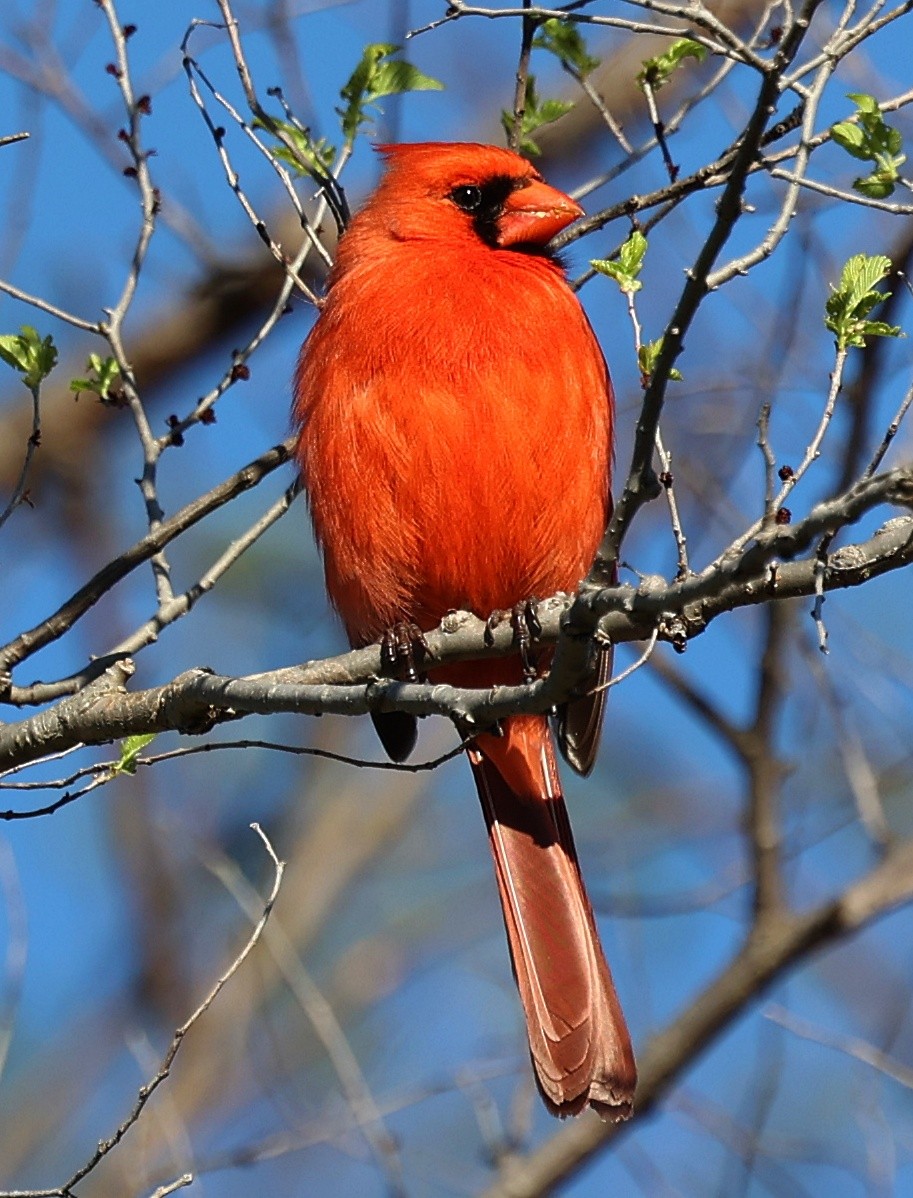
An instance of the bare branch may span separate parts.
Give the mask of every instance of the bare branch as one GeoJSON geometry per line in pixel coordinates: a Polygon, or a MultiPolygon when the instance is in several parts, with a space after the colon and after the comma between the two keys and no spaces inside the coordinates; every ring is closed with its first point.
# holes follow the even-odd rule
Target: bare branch
{"type": "MultiPolygon", "coordinates": [[[[172,517],[163,521],[132,547],[107,564],[65,602],[53,615],[0,648],[0,676],[46,645],[59,638],[105,594],[139,565],[148,560],[176,537],[237,496],[257,485],[267,476],[290,459],[295,440],[290,439],[267,451],[210,491],[187,505],[172,517]]],[[[5,698],[17,701],[13,693],[8,691],[5,698]]]]}
{"type": "MultiPolygon", "coordinates": [[[[663,640],[682,641],[701,632],[722,613],[739,607],[815,593],[816,558],[778,565],[772,576],[768,564],[798,555],[825,532],[838,530],[886,500],[913,506],[913,467],[878,476],[835,500],[817,506],[803,522],[781,528],[703,573],[668,584],[584,589],[571,603],[558,597],[539,606],[544,641],[558,640],[558,652],[550,675],[531,684],[479,692],[442,685],[384,681],[380,647],[358,650],[334,660],[235,680],[193,669],[163,686],[132,693],[123,688],[133,669],[127,661],[113,666],[78,694],[27,720],[0,727],[0,768],[7,769],[80,743],[97,744],[128,735],[172,730],[196,734],[243,713],[328,712],[350,715],[392,710],[449,716],[469,735],[511,714],[546,711],[569,696],[588,666],[588,639],[597,630],[614,641],[648,638],[655,629],[663,640]]],[[[823,576],[825,589],[843,589],[913,561],[913,517],[893,519],[866,542],[841,548],[829,557],[823,576]]],[[[453,613],[427,638],[432,660],[442,662],[515,652],[509,628],[485,637],[486,623],[467,613],[453,613]]]]}
{"type": "MultiPolygon", "coordinates": [[[[74,1188],[97,1167],[137,1123],[152,1095],[168,1078],[173,1064],[186,1036],[208,1011],[224,988],[241,967],[261,938],[274,905],[281,885],[285,866],[278,858],[268,838],[259,825],[254,822],[251,826],[260,838],[273,864],[274,870],[273,884],[256,923],[245,943],[229,965],[186,1021],[177,1029],[167,1050],[162,1058],[157,1071],[140,1089],[131,1111],[108,1139],[101,1141],[86,1162],[61,1186],[38,1190],[20,1191],[0,1191],[0,1198],[73,1198],[74,1188]]],[[[158,1192],[168,1193],[180,1186],[173,1186],[158,1192]]],[[[181,1179],[181,1185],[188,1184],[181,1179]]]]}
{"type": "MultiPolygon", "coordinates": [[[[729,1024],[783,972],[808,958],[811,954],[857,930],[913,897],[913,840],[908,840],[891,851],[885,861],[848,888],[841,895],[806,914],[785,916],[765,928],[763,935],[749,937],[740,953],[686,1010],[650,1042],[642,1056],[634,1119],[628,1129],[646,1116],[705,1045],[729,1024]]],[[[586,1116],[561,1130],[528,1156],[508,1162],[493,1185],[486,1190],[481,1198],[537,1198],[573,1175],[589,1160],[625,1130],[586,1116]]]]}

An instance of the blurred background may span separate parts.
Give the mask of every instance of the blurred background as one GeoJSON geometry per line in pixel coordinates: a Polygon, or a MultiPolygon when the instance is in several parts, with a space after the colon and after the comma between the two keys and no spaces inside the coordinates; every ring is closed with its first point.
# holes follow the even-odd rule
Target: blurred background
{"type": "MultiPolygon", "coordinates": [[[[439,1196],[479,1193],[506,1154],[529,1152],[558,1130],[535,1097],[482,821],[465,762],[413,774],[249,747],[176,758],[119,779],[46,818],[6,824],[0,837],[0,1048],[0,1188],[58,1186],[123,1119],[179,1026],[241,946],[273,872],[250,823],[259,820],[287,867],[272,930],[187,1038],[172,1073],[135,1129],[79,1189],[80,1195],[144,1195],[189,1169],[197,1193],[439,1196]]],[[[582,865],[635,1041],[641,1050],[728,963],[751,918],[750,864],[744,828],[749,779],[731,733],[754,719],[762,657],[775,666],[768,753],[782,768],[780,804],[788,894],[799,909],[821,901],[873,866],[889,841],[911,835],[913,668],[909,577],[900,572],[827,598],[828,656],[820,654],[809,601],[723,616],[680,657],[667,645],[612,694],[599,767],[590,779],[565,778],[582,865]]],[[[913,916],[901,908],[850,941],[811,957],[765,992],[688,1069],[657,1109],[565,1185],[566,1195],[887,1195],[913,1192],[913,916]]],[[[662,424],[693,567],[703,567],[762,512],[765,479],[755,423],[767,402],[777,462],[797,464],[822,414],[834,352],[823,303],[852,253],[886,253],[902,268],[913,251],[911,219],[806,191],[788,237],[771,259],[708,298],[689,334],[662,424]]],[[[30,140],[0,149],[0,279],[93,321],[118,299],[134,248],[141,212],[118,131],[124,120],[104,14],[86,0],[7,1],[0,16],[0,136],[28,129],[30,140]]],[[[152,98],[142,130],[163,209],[125,334],[156,436],[211,389],[263,320],[282,279],[228,185],[182,69],[180,45],[193,19],[220,20],[212,0],[162,0],[153,8],[121,0],[135,90],[152,98]]],[[[0,533],[0,640],[45,618],[98,568],[145,533],[141,449],[128,413],[67,389],[100,343],[63,322],[3,295],[0,333],[31,324],[56,339],[62,362],[44,388],[42,437],[23,504],[0,533]]],[[[154,686],[195,665],[238,676],[344,651],[301,500],[195,606],[138,655],[134,687],[154,686]]],[[[395,42],[446,12],[430,0],[239,3],[234,8],[260,96],[276,84],[311,132],[338,145],[338,94],[368,43],[395,42]]],[[[341,180],[354,206],[378,177],[371,140],[503,140],[500,111],[512,107],[519,21],[461,18],[409,39],[404,54],[444,89],[389,98],[356,148],[341,180]]],[[[288,435],[291,373],[314,310],[297,298],[218,404],[216,423],[194,425],[160,460],[159,497],[167,516],[288,435]]],[[[669,182],[659,150],[629,157],[551,54],[532,53],[539,92],[578,104],[539,137],[544,174],[595,211],[669,182]]],[[[789,502],[796,518],[861,474],[910,384],[909,340],[856,352],[822,457],[789,502]]],[[[666,120],[701,93],[669,145],[683,176],[714,160],[742,129],[758,88],[754,72],[690,63],[657,97],[666,120]]],[[[652,230],[637,308],[647,340],[660,336],[714,215],[716,192],[696,193],[652,230]]],[[[68,635],[20,667],[18,685],[66,676],[146,622],[157,606],[148,566],[111,591],[68,635]]],[[[635,148],[651,139],[647,107],[634,76],[669,40],[597,26],[585,31],[597,88],[635,148]]],[[[816,129],[848,116],[850,91],[895,98],[909,86],[909,17],[858,46],[830,81],[816,129]]],[[[624,298],[600,276],[580,292],[612,368],[618,395],[617,473],[625,477],[641,388],[624,298]]],[[[176,589],[188,587],[293,481],[286,468],[189,531],[168,550],[176,589]]],[[[219,727],[206,743],[261,739],[382,762],[369,720],[282,718],[219,727]]],[[[277,239],[292,244],[295,215],[272,169],[223,113],[231,159],[257,212],[277,239]]],[[[13,492],[30,424],[31,399],[11,370],[0,370],[0,495],[13,492]]],[[[641,513],[624,550],[633,569],[674,576],[677,551],[661,501],[641,513]]],[[[724,259],[755,246],[779,210],[784,187],[758,173],[724,259]]],[[[216,88],[244,108],[225,33],[200,25],[189,47],[216,88]]],[[[565,251],[572,278],[623,242],[630,225],[621,218],[565,251]]],[[[813,176],[846,191],[862,168],[832,144],[815,154],[813,176]]],[[[714,8],[743,37],[779,18],[752,0],[714,8]]],[[[77,754],[6,781],[60,778],[87,763],[118,758],[114,748],[77,754]]],[[[425,721],[416,760],[431,760],[456,744],[444,721],[425,721]]],[[[811,59],[843,12],[825,2],[803,53],[811,59]]],[[[897,279],[890,321],[911,327],[909,293],[897,279]]],[[[24,810],[49,794],[3,791],[0,807],[24,810]]],[[[887,464],[910,458],[910,432],[902,428],[887,464]]],[[[587,12],[642,17],[638,10],[594,2],[587,12]]],[[[642,647],[620,646],[616,663],[627,666],[642,647]]],[[[189,744],[163,735],[147,753],[189,744]]],[[[910,134],[903,108],[889,120],[910,134]]]]}

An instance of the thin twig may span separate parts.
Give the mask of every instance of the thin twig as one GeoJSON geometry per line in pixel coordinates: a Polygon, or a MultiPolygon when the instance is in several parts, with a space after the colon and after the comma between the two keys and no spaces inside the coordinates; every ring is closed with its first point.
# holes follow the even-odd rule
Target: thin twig
{"type": "MultiPolygon", "coordinates": [[[[182,533],[242,493],[257,485],[266,477],[289,460],[295,441],[290,438],[283,443],[268,450],[212,489],[188,504],[102,568],[50,616],[32,628],[23,632],[0,648],[0,675],[59,638],[119,581],[182,533]]],[[[36,697],[35,702],[47,701],[36,697]]]]}
{"type": "Polygon", "coordinates": [[[515,86],[513,108],[513,118],[508,138],[508,147],[516,153],[521,149],[523,126],[526,108],[526,100],[532,45],[538,23],[526,15],[531,7],[531,0],[523,0],[524,14],[521,25],[521,44],[515,78],[515,86]]]}
{"type": "Polygon", "coordinates": [[[131,1110],[112,1135],[99,1143],[95,1150],[82,1166],[61,1186],[38,1190],[0,1192],[0,1198],[23,1198],[24,1193],[30,1198],[73,1198],[74,1188],[91,1173],[112,1151],[137,1123],[152,1095],[167,1080],[174,1062],[186,1036],[209,1010],[227,984],[242,966],[261,938],[279,892],[285,868],[259,824],[252,822],[251,827],[260,838],[273,864],[274,876],[270,893],[262,906],[260,916],[242,948],[186,1021],[176,1030],[155,1074],[141,1087],[131,1110]]]}
{"type": "Polygon", "coordinates": [[[768,1003],[762,1012],[765,1017],[798,1037],[826,1047],[832,1048],[865,1064],[909,1090],[913,1090],[913,1069],[859,1038],[846,1036],[826,1030],[819,1025],[798,1016],[778,1003],[768,1003]]]}
{"type": "Polygon", "coordinates": [[[8,503],[0,514],[0,529],[4,525],[17,507],[28,499],[26,486],[33,457],[40,444],[41,438],[40,385],[35,385],[28,388],[32,398],[32,426],[26,445],[22,468],[8,503]]]}
{"type": "MultiPolygon", "coordinates": [[[[355,1125],[362,1132],[386,1180],[391,1198],[404,1198],[405,1194],[402,1172],[402,1162],[393,1136],[386,1127],[377,1102],[369,1086],[353,1049],[332,1008],[304,965],[297,949],[280,922],[274,920],[264,932],[264,943],[283,979],[323,1044],[351,1110],[355,1125]]],[[[223,855],[208,852],[205,862],[253,923],[257,920],[259,901],[257,894],[236,864],[223,855]]]]}

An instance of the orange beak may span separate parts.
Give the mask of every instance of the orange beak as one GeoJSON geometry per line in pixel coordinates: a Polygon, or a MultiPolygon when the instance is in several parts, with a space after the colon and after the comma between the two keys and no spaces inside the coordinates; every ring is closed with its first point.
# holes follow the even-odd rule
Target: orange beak
{"type": "Polygon", "coordinates": [[[543,182],[534,180],[527,186],[514,191],[506,198],[502,213],[497,222],[497,244],[502,247],[519,244],[544,245],[554,236],[568,225],[585,214],[583,209],[567,195],[543,182]]]}

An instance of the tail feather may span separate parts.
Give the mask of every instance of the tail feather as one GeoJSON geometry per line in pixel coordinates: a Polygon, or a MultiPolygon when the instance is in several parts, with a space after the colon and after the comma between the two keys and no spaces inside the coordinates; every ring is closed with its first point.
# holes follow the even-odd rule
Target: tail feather
{"type": "Polygon", "coordinates": [[[597,647],[594,671],[590,680],[591,692],[580,698],[571,700],[559,707],[555,723],[558,746],[563,757],[575,772],[587,777],[593,769],[598,751],[608,690],[606,684],[612,675],[613,651],[610,645],[597,647]]]}
{"type": "Polygon", "coordinates": [[[584,888],[558,777],[551,739],[545,717],[519,717],[507,722],[505,737],[481,736],[469,755],[486,820],[514,971],[526,1019],[530,1049],[539,1088],[550,1111],[561,1116],[576,1114],[589,1104],[604,1118],[616,1121],[631,1116],[636,1070],[629,1035],[598,934],[592,909],[584,888]]]}

